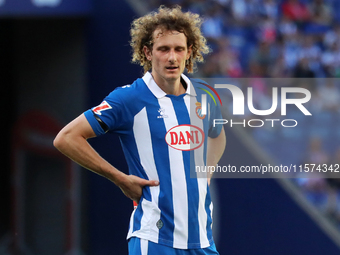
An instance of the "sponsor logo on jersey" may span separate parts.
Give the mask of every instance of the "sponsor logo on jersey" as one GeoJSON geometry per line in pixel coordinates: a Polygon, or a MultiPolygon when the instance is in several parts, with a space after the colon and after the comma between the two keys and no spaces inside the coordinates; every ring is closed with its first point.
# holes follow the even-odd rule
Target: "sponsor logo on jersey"
{"type": "Polygon", "coordinates": [[[168,145],[173,148],[179,150],[185,151],[194,150],[202,146],[202,145],[204,141],[204,133],[199,127],[191,125],[179,125],[170,129],[166,134],[165,139],[168,145]]]}
{"type": "Polygon", "coordinates": [[[197,118],[204,119],[206,115],[203,115],[202,113],[202,109],[201,104],[200,102],[196,102],[196,108],[195,112],[196,110],[196,115],[199,117],[197,118]]]}
{"type": "Polygon", "coordinates": [[[101,115],[101,112],[109,109],[112,109],[112,107],[104,100],[101,104],[96,107],[92,109],[94,113],[99,114],[97,115],[101,115]]]}
{"type": "Polygon", "coordinates": [[[156,117],[159,118],[166,118],[169,116],[165,115],[165,109],[164,108],[160,108],[158,111],[158,112],[160,115],[156,117]]]}

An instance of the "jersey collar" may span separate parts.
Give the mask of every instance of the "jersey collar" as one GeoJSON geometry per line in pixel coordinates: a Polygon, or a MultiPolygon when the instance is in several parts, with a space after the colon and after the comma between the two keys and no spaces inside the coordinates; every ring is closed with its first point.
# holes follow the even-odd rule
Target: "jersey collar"
{"type": "MultiPolygon", "coordinates": [[[[145,83],[150,90],[154,95],[157,98],[161,98],[166,96],[167,94],[157,85],[152,76],[150,72],[147,72],[142,78],[145,83]]],[[[189,78],[183,74],[181,74],[181,76],[185,82],[186,82],[187,86],[186,94],[192,96],[196,96],[196,93],[194,88],[189,78]]]]}

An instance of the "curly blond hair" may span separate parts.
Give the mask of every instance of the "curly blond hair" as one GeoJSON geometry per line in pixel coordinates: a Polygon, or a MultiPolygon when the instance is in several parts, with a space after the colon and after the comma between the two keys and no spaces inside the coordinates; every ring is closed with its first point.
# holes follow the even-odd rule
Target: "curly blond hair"
{"type": "Polygon", "coordinates": [[[202,34],[200,28],[203,20],[196,14],[189,12],[182,12],[181,7],[178,5],[172,8],[168,8],[164,6],[160,6],[157,12],[152,12],[144,16],[134,20],[132,23],[130,32],[131,38],[130,44],[133,50],[132,62],[140,64],[144,69],[144,73],[151,69],[152,65],[150,60],[148,62],[143,49],[146,45],[151,51],[153,46],[153,32],[158,28],[164,29],[168,31],[176,31],[184,33],[187,39],[187,45],[188,47],[192,46],[192,52],[190,57],[186,62],[186,66],[185,66],[189,73],[192,73],[196,67],[196,62],[203,62],[203,54],[207,54],[210,50],[208,46],[205,38],[202,34]]]}

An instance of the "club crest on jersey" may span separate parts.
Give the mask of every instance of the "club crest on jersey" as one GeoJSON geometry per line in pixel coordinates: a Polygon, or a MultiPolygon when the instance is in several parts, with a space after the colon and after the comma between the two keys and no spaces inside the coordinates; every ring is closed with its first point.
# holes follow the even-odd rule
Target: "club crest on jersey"
{"type": "Polygon", "coordinates": [[[195,112],[196,110],[196,115],[199,117],[197,118],[204,119],[206,115],[203,115],[202,113],[202,109],[201,104],[200,102],[196,102],[196,108],[195,112]]]}
{"type": "Polygon", "coordinates": [[[179,125],[170,129],[166,134],[165,139],[168,145],[173,148],[179,150],[185,151],[194,150],[202,146],[205,136],[204,137],[204,132],[199,127],[191,125],[179,125]]]}
{"type": "Polygon", "coordinates": [[[101,115],[101,112],[109,109],[112,109],[112,107],[104,100],[101,104],[96,107],[92,109],[93,112],[99,115],[101,115]]]}

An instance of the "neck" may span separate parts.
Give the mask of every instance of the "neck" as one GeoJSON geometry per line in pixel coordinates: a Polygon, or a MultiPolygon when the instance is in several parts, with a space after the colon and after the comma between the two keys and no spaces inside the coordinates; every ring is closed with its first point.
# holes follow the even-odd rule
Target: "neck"
{"type": "Polygon", "coordinates": [[[177,96],[185,93],[186,91],[181,82],[181,77],[175,80],[167,80],[153,76],[154,79],[157,85],[167,94],[173,95],[177,96]]]}

